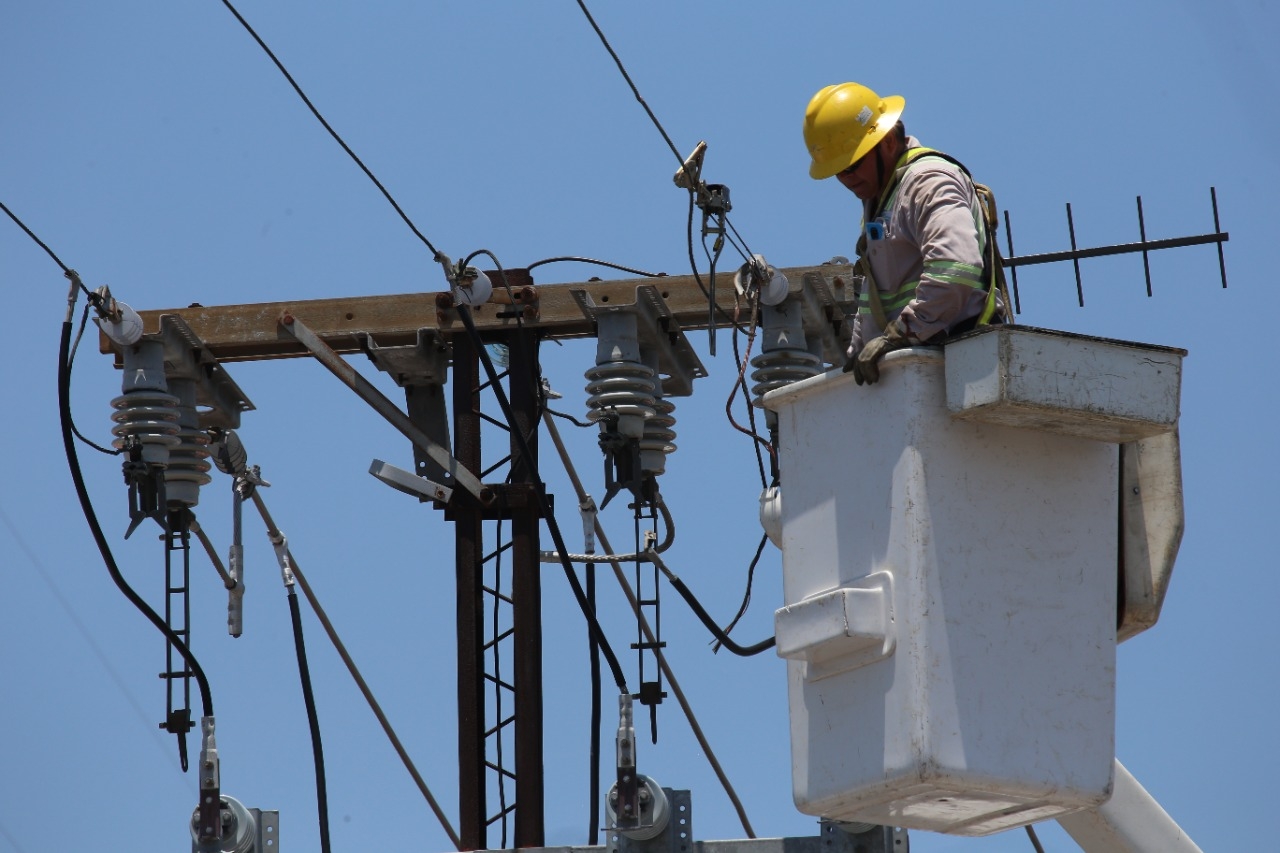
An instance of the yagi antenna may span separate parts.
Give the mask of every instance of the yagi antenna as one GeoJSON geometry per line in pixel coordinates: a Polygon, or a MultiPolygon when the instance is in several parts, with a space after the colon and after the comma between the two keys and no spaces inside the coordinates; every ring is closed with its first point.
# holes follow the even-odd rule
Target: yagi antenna
{"type": "Polygon", "coordinates": [[[1227,286],[1223,245],[1229,238],[1229,233],[1221,232],[1215,187],[1210,188],[1215,233],[1147,241],[1141,196],[1136,197],[1140,238],[1140,242],[1111,245],[1081,249],[1077,247],[1071,204],[1065,204],[1071,247],[1069,251],[1020,256],[1016,256],[1013,248],[1011,224],[1008,209],[1004,213],[1009,257],[1003,260],[1003,265],[1011,269],[1015,312],[1021,313],[1017,274],[1017,267],[1022,266],[1071,260],[1074,266],[1079,306],[1084,307],[1084,300],[1079,260],[1085,258],[1139,252],[1143,255],[1147,297],[1153,296],[1149,260],[1149,251],[1210,243],[1216,243],[1222,284],[1224,290],[1227,286]]]}

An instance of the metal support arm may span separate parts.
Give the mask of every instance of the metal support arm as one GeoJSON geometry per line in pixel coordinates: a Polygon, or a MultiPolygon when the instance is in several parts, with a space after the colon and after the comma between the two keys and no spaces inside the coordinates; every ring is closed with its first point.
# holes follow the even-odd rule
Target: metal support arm
{"type": "Polygon", "coordinates": [[[447,471],[456,483],[482,503],[487,503],[481,493],[485,490],[480,481],[445,449],[433,441],[412,422],[410,418],[304,324],[287,312],[280,317],[280,326],[307,349],[323,365],[355,392],[414,444],[420,448],[447,471]]]}

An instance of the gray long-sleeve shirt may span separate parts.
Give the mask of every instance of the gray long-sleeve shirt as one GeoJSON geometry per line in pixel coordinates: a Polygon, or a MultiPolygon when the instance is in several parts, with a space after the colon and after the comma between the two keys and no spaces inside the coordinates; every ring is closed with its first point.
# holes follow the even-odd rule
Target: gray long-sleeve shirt
{"type": "MultiPolygon", "coordinates": [[[[955,165],[941,158],[925,155],[910,163],[880,213],[873,216],[875,201],[865,202],[863,231],[867,234],[866,252],[887,321],[900,316],[912,340],[923,342],[982,312],[986,298],[982,274],[985,243],[980,204],[971,180],[955,165]]],[[[883,331],[874,319],[865,292],[861,295],[850,350],[855,354],[865,342],[883,331]]],[[[908,148],[920,147],[918,141],[909,136],[908,148]]]]}

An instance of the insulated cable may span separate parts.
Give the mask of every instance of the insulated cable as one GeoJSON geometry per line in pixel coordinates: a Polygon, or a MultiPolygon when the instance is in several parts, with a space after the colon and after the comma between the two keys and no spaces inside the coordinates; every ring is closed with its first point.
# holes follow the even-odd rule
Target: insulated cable
{"type": "MultiPolygon", "coordinates": [[[[87,303],[82,313],[78,330],[68,357],[68,371],[74,362],[80,341],[85,330],[91,305],[87,303]]],[[[72,431],[81,442],[106,455],[118,455],[124,452],[123,449],[107,448],[100,445],[83,435],[76,426],[73,419],[71,425],[72,431]]]]}
{"type": "Polygon", "coordinates": [[[221,1],[259,45],[275,65],[304,103],[326,130],[374,184],[414,234],[432,251],[433,255],[440,254],[425,235],[421,233],[385,187],[321,114],[282,63],[253,28],[232,4],[229,0],[221,1]]]}
{"type": "MultiPolygon", "coordinates": [[[[754,574],[768,539],[767,534],[763,534],[749,567],[745,592],[739,609],[733,618],[722,630],[726,635],[730,633],[747,610],[751,600],[754,574]]],[[[712,645],[713,652],[717,652],[722,644],[717,639],[712,645]]]]}
{"type": "MultiPolygon", "coordinates": [[[[661,649],[658,649],[657,658],[673,694],[685,715],[691,730],[735,810],[748,838],[756,837],[743,805],[710,744],[680,684],[661,649]]],[[[544,411],[543,421],[555,446],[580,503],[585,502],[588,496],[555,423],[544,411]]],[[[612,565],[615,577],[649,642],[657,642],[654,633],[644,616],[637,598],[619,562],[614,561],[612,565]]],[[[594,522],[595,534],[601,545],[607,551],[612,550],[602,525],[597,517],[594,522]]]]}
{"type": "MultiPolygon", "coordinates": [[[[735,360],[739,366],[736,388],[742,389],[750,427],[748,434],[754,439],[753,446],[762,487],[767,487],[768,481],[765,471],[761,445],[765,446],[770,451],[772,471],[777,469],[777,459],[772,444],[759,435],[755,417],[755,407],[751,402],[745,380],[745,369],[748,359],[739,352],[739,335],[733,335],[733,344],[735,360]]],[[[754,325],[751,334],[748,338],[748,357],[750,352],[751,342],[754,338],[755,330],[754,325]]],[[[732,394],[726,405],[726,413],[730,412],[732,394]]],[[[734,427],[738,428],[730,413],[729,420],[734,427]]]]}
{"type": "Polygon", "coordinates": [[[646,277],[665,277],[667,273],[656,273],[644,271],[613,263],[590,258],[574,256],[561,256],[543,259],[530,264],[525,267],[526,271],[531,271],[539,266],[559,262],[574,262],[601,266],[646,277]]]}
{"type": "MultiPolygon", "coordinates": [[[[297,562],[290,552],[290,564],[294,578],[333,645],[380,724],[396,752],[456,849],[462,851],[461,840],[423,779],[330,621],[326,612],[316,597],[297,562]]],[[[267,529],[269,536],[279,535],[279,531],[259,491],[255,489],[251,497],[267,529]]]]}
{"type": "Polygon", "coordinates": [[[776,637],[772,636],[756,644],[744,647],[732,640],[719,626],[679,577],[672,572],[655,552],[650,551],[646,554],[655,564],[703,623],[724,648],[737,655],[745,657],[756,655],[776,645],[776,637]]]}
{"type": "Polygon", "coordinates": [[[290,612],[302,690],[311,737],[316,780],[320,844],[322,853],[330,853],[330,838],[326,776],[324,766],[323,748],[307,659],[298,599],[293,583],[289,581],[287,598],[290,612]]]}

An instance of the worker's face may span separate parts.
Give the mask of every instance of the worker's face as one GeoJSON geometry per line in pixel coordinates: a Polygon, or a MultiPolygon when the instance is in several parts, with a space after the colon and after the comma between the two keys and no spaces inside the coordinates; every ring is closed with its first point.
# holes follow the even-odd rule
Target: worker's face
{"type": "Polygon", "coordinates": [[[847,168],[836,175],[840,183],[864,201],[875,198],[881,189],[879,182],[884,170],[877,167],[876,159],[884,156],[884,148],[889,137],[885,138],[866,154],[860,158],[847,168]]]}

